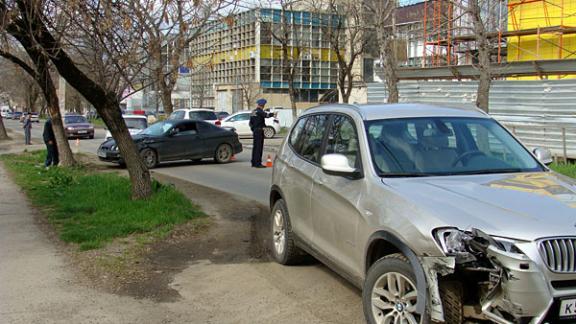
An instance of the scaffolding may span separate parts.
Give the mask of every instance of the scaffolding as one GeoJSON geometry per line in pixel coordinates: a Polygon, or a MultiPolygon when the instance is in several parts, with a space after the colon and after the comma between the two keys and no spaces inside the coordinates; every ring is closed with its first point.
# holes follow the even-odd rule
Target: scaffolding
{"type": "Polygon", "coordinates": [[[479,1],[487,37],[492,47],[492,63],[502,63],[518,61],[527,61],[556,59],[560,60],[576,58],[576,0],[425,0],[423,16],[422,67],[435,67],[468,64],[475,64],[476,38],[471,29],[471,19],[464,13],[469,1],[479,1]]]}

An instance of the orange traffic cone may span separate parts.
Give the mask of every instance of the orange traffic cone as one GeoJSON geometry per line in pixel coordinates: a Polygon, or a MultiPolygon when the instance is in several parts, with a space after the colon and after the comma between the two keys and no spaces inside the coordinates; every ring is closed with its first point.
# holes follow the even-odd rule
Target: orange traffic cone
{"type": "Polygon", "coordinates": [[[266,167],[270,168],[273,167],[273,164],[270,154],[268,154],[266,162],[266,167]]]}

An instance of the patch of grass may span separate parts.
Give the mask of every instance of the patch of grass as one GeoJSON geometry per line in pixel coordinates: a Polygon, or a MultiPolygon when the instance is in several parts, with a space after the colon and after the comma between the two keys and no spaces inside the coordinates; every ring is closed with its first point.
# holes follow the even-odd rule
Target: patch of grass
{"type": "Polygon", "coordinates": [[[186,197],[171,186],[167,186],[155,181],[153,185],[154,195],[148,200],[134,201],[130,199],[130,180],[117,174],[105,173],[94,173],[82,167],[69,168],[59,167],[44,170],[42,163],[45,156],[45,152],[33,152],[15,155],[7,155],[0,157],[13,175],[16,181],[27,193],[33,203],[46,211],[48,218],[58,231],[62,241],[78,244],[80,251],[99,248],[116,238],[138,233],[154,233],[162,237],[170,232],[173,226],[204,215],[200,210],[189,201],[186,197]]]}
{"type": "Polygon", "coordinates": [[[282,135],[283,136],[287,135],[290,129],[289,127],[281,127],[280,132],[279,130],[278,135],[282,135]]]}
{"type": "Polygon", "coordinates": [[[561,163],[554,163],[550,165],[550,168],[555,171],[564,175],[574,178],[576,178],[576,164],[568,163],[567,164],[561,163]]]}
{"type": "Polygon", "coordinates": [[[102,128],[106,128],[106,126],[104,122],[101,118],[97,118],[95,119],[90,119],[90,121],[94,126],[102,128]]]}

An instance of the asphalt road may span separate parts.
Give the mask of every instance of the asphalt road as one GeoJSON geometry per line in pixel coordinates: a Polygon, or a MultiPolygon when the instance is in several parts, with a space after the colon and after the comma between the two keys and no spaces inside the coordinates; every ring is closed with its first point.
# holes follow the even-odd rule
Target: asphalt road
{"type": "MultiPolygon", "coordinates": [[[[234,163],[219,165],[208,159],[195,163],[187,161],[162,164],[152,171],[167,175],[244,197],[258,202],[267,205],[272,171],[271,169],[256,169],[250,167],[250,161],[251,151],[248,144],[250,140],[242,139],[244,150],[241,154],[237,155],[237,159],[234,163]]],[[[105,130],[96,128],[95,139],[91,140],[87,139],[73,140],[69,141],[72,151],[95,154],[99,145],[104,141],[105,130]]],[[[41,142],[43,123],[33,124],[32,137],[37,142],[41,142]]],[[[4,120],[5,126],[16,131],[23,132],[20,122],[12,120],[4,120]]],[[[279,139],[268,140],[268,143],[279,144],[279,139]]],[[[270,153],[272,159],[274,159],[274,153],[270,153]]],[[[270,147],[269,151],[273,152],[274,148],[270,147]]],[[[265,153],[264,161],[268,154],[265,153]]]]}

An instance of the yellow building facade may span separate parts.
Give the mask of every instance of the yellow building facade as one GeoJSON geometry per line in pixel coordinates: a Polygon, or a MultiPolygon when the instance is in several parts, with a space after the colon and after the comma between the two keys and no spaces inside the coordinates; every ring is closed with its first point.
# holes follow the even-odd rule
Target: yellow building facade
{"type": "MultiPolygon", "coordinates": [[[[566,59],[576,59],[576,0],[509,0],[508,5],[508,33],[513,35],[507,37],[507,62],[522,61],[566,59]]],[[[559,76],[549,76],[549,79],[576,78],[576,75],[561,75],[559,76]]],[[[538,77],[529,77],[533,79],[538,77]]]]}

